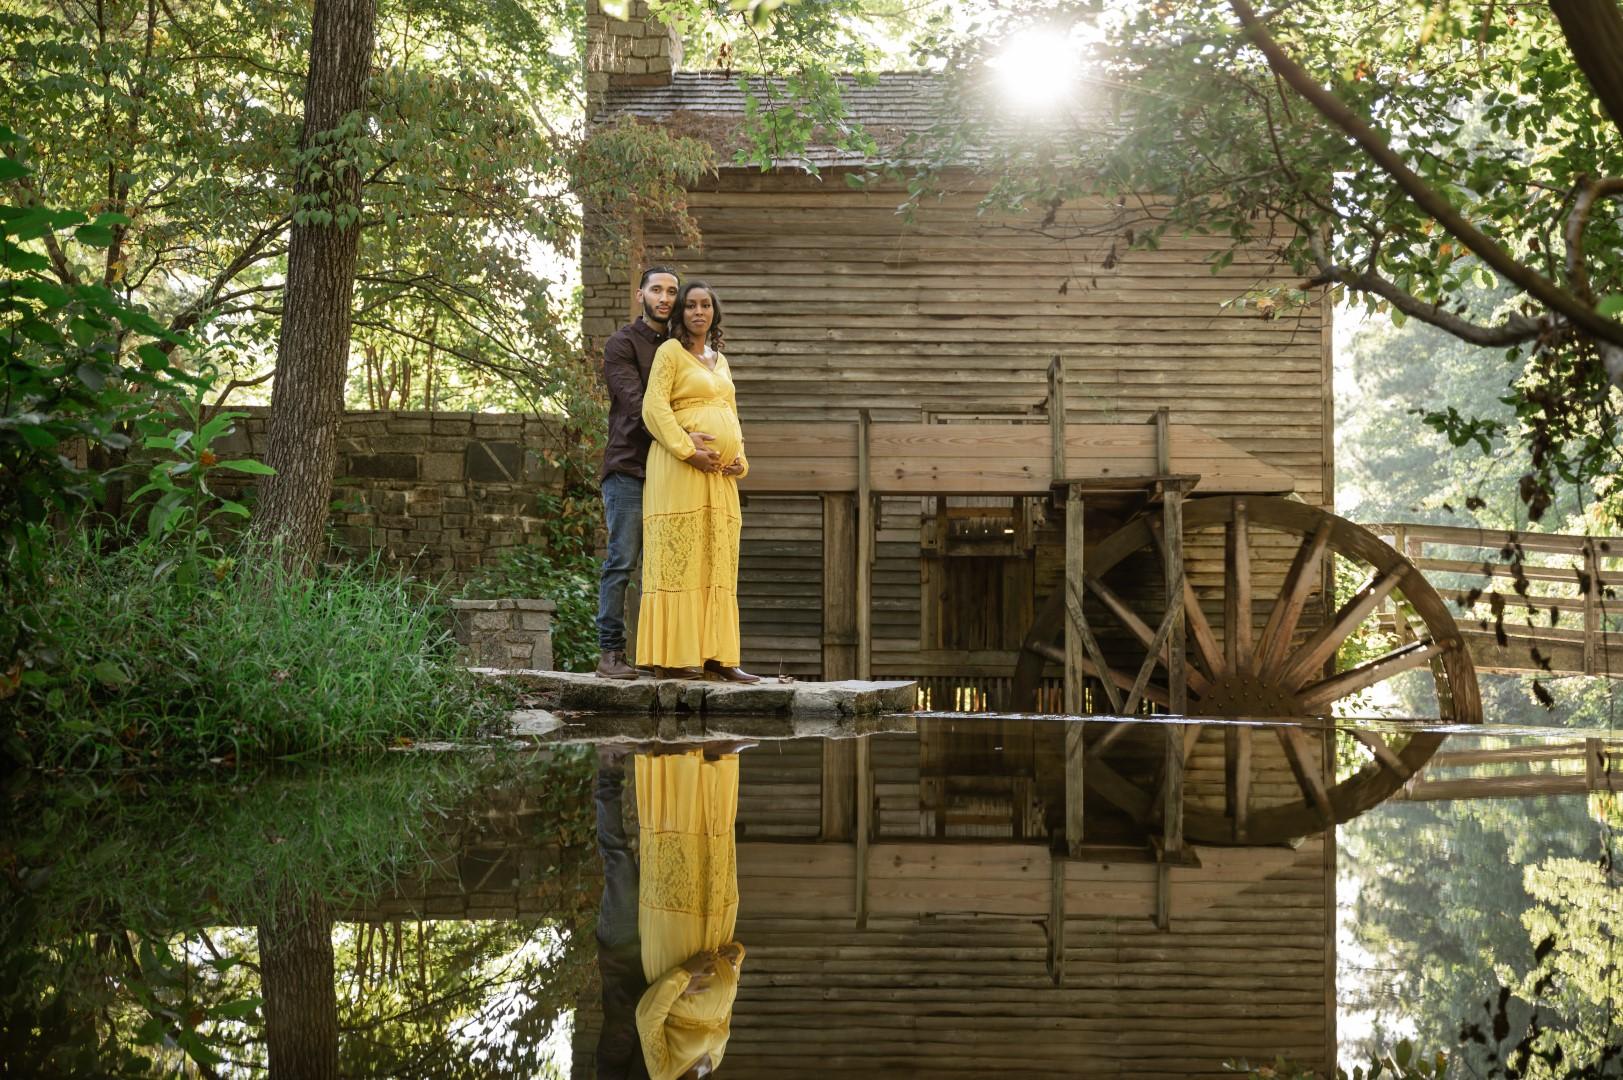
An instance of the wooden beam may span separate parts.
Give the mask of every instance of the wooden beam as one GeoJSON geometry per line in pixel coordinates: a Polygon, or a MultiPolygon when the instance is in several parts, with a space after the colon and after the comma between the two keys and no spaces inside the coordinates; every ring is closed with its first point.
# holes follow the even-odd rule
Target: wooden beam
{"type": "Polygon", "coordinates": [[[1151,420],[1155,430],[1155,459],[1157,475],[1166,476],[1173,472],[1172,464],[1173,460],[1170,417],[1170,409],[1166,406],[1159,406],[1151,420]]]}
{"type": "Polygon", "coordinates": [[[1048,389],[1047,408],[1050,436],[1051,466],[1051,478],[1058,479],[1068,476],[1066,448],[1066,413],[1065,370],[1062,358],[1057,354],[1052,358],[1048,371],[1048,389]]]}
{"type": "Polygon", "coordinates": [[[856,509],[854,496],[842,493],[827,493],[822,496],[822,548],[823,562],[822,585],[822,678],[827,681],[857,678],[857,652],[859,645],[858,612],[858,563],[856,509]]]}
{"type": "Polygon", "coordinates": [[[858,929],[866,929],[868,910],[868,894],[869,852],[872,828],[873,792],[873,781],[871,761],[871,737],[863,737],[856,740],[855,763],[855,790],[857,798],[855,821],[855,842],[856,852],[854,905],[855,909],[855,924],[858,929]]]}
{"type": "Polygon", "coordinates": [[[1084,839],[1085,750],[1083,724],[1079,722],[1072,722],[1066,725],[1065,740],[1065,771],[1064,775],[1065,809],[1065,838],[1068,852],[1074,856],[1080,852],[1084,839]]]}
{"type": "MultiPolygon", "coordinates": [[[[1171,487],[1164,493],[1161,518],[1164,555],[1165,592],[1171,629],[1168,641],[1168,686],[1172,715],[1188,715],[1185,621],[1183,607],[1186,578],[1183,545],[1183,493],[1179,487],[1171,487]]],[[[1184,776],[1183,731],[1177,724],[1165,727],[1162,804],[1162,858],[1179,855],[1183,848],[1184,776]]],[[[1170,896],[1164,900],[1166,911],[1170,912],[1170,896]]]]}
{"type": "Polygon", "coordinates": [[[872,572],[875,555],[875,501],[871,486],[870,449],[871,421],[869,412],[865,409],[859,412],[858,435],[857,546],[856,589],[856,626],[857,630],[856,677],[864,681],[872,678],[872,572]]]}
{"type": "Polygon", "coordinates": [[[1601,570],[1593,537],[1589,538],[1584,547],[1583,614],[1584,619],[1583,660],[1585,675],[1595,675],[1601,672],[1597,647],[1601,639],[1601,570]]]}
{"type": "MultiPolygon", "coordinates": [[[[1104,666],[1102,656],[1092,656],[1098,648],[1086,649],[1090,635],[1082,609],[1085,573],[1084,554],[1084,502],[1080,491],[1072,485],[1066,492],[1064,588],[1066,617],[1065,621],[1064,710],[1068,715],[1080,715],[1084,711],[1083,680],[1084,650],[1100,666],[1104,666]]],[[[1119,701],[1115,687],[1106,681],[1106,692],[1112,702],[1119,710],[1119,701]]]]}
{"type": "Polygon", "coordinates": [[[849,841],[854,837],[858,797],[856,760],[858,739],[828,739],[823,742],[820,798],[821,810],[820,838],[825,841],[849,841]]]}
{"type": "Polygon", "coordinates": [[[1047,971],[1054,986],[1061,986],[1064,981],[1065,951],[1065,861],[1054,857],[1050,862],[1051,879],[1050,904],[1047,926],[1048,949],[1047,960],[1047,971]]]}

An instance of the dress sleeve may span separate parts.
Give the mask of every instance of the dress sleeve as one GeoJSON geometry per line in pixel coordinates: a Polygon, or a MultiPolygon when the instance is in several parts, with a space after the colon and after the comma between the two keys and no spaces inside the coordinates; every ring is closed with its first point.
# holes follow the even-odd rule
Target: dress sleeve
{"type": "Polygon", "coordinates": [[[668,1080],[678,1076],[685,1063],[675,1060],[667,1034],[667,1020],[672,1007],[688,986],[690,975],[683,967],[673,968],[651,984],[639,1002],[636,1012],[636,1020],[645,1061],[651,1080],[668,1080]]]}
{"type": "Polygon", "coordinates": [[[673,350],[681,348],[675,341],[669,341],[656,351],[647,388],[642,400],[642,417],[645,426],[653,437],[674,456],[681,460],[691,457],[695,451],[693,441],[676,420],[671,405],[678,357],[673,350]]]}
{"type": "MultiPolygon", "coordinates": [[[[745,451],[745,441],[741,433],[739,439],[739,448],[736,458],[737,462],[742,465],[742,470],[738,475],[737,479],[743,479],[749,475],[749,463],[745,451]]],[[[731,380],[730,363],[727,367],[727,396],[733,405],[735,416],[737,412],[736,393],[735,385],[731,380]]],[[[727,364],[725,356],[720,356],[720,363],[727,364]]]]}

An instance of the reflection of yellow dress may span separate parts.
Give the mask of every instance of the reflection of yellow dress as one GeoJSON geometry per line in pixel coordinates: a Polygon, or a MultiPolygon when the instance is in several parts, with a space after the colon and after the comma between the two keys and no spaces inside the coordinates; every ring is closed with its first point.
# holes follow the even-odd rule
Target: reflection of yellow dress
{"type": "Polygon", "coordinates": [[[719,453],[723,465],[737,461],[748,469],[728,361],[718,353],[713,372],[675,340],[667,341],[656,351],[644,397],[643,421],[655,439],[647,460],[643,512],[643,576],[636,648],[638,664],[692,668],[711,658],[726,666],[736,666],[740,661],[739,618],[736,593],[741,519],[736,477],[699,471],[683,462],[695,451],[688,432],[702,431],[716,437],[709,447],[719,453]]]}
{"type": "Polygon", "coordinates": [[[707,988],[696,995],[683,995],[690,977],[681,965],[695,955],[733,942],[738,902],[734,827],[738,802],[738,762],[736,754],[707,762],[700,750],[678,755],[635,756],[635,787],[640,830],[639,930],[644,973],[650,985],[636,1009],[638,1029],[651,1080],[674,1080],[708,1053],[714,1066],[720,1065],[730,1031],[730,1019],[738,985],[738,971],[721,960],[707,988]]]}

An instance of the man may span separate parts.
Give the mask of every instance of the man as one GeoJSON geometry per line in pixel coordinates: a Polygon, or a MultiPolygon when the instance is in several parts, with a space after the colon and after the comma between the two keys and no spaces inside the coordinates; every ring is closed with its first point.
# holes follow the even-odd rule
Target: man
{"type": "Polygon", "coordinates": [[[595,1054],[598,1080],[646,1080],[648,1072],[636,1024],[636,1008],[647,986],[642,966],[638,921],[639,882],[637,856],[632,852],[623,821],[624,748],[601,747],[594,795],[599,852],[603,862],[604,887],[596,934],[604,1020],[595,1054]]]}
{"type": "MultiPolygon", "coordinates": [[[[656,266],[642,271],[636,296],[642,314],[611,336],[605,346],[604,373],[610,399],[607,440],[600,477],[608,538],[606,556],[601,571],[597,620],[600,656],[595,674],[603,678],[636,679],[639,672],[626,659],[625,596],[631,577],[640,561],[642,538],[642,496],[646,462],[652,438],[641,421],[643,398],[655,352],[663,341],[678,291],[678,275],[668,267],[656,266]]],[[[688,464],[711,472],[722,466],[717,452],[708,448],[712,435],[696,432],[691,434],[696,450],[688,464]]]]}

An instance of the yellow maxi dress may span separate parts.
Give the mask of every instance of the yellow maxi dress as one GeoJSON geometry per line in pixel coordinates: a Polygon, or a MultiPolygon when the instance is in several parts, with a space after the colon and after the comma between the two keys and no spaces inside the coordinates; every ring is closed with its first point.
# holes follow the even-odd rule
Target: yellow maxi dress
{"type": "Polygon", "coordinates": [[[688,432],[702,431],[715,437],[709,447],[718,452],[724,465],[737,461],[748,471],[728,361],[718,352],[713,371],[674,339],[656,350],[644,399],[643,422],[655,439],[648,456],[643,505],[643,578],[636,643],[636,663],[669,667],[699,667],[706,659],[736,667],[740,660],[739,617],[736,593],[741,522],[737,478],[698,470],[684,462],[695,451],[688,432]]]}
{"type": "Polygon", "coordinates": [[[697,994],[685,995],[690,975],[680,966],[693,956],[734,943],[738,901],[734,827],[738,803],[738,761],[736,753],[708,762],[700,749],[680,755],[636,755],[635,788],[640,829],[639,928],[643,969],[649,985],[637,1008],[637,1027],[651,1080],[674,1080],[708,1054],[714,1067],[721,1065],[740,973],[732,964],[718,959],[708,986],[697,994]]]}

